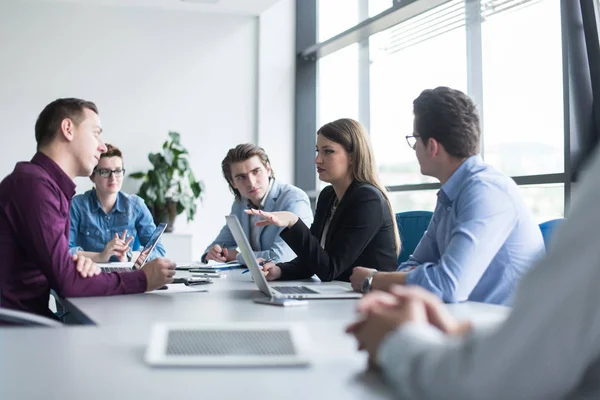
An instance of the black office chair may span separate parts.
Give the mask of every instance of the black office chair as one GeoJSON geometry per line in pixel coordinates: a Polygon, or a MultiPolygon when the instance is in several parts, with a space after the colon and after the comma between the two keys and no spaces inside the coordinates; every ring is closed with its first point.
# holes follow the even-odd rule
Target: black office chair
{"type": "Polygon", "coordinates": [[[0,327],[5,326],[18,326],[41,327],[61,327],[64,325],[58,321],[31,313],[2,308],[0,308],[0,327]]]}
{"type": "Polygon", "coordinates": [[[0,326],[6,325],[9,326],[18,326],[41,327],[61,327],[64,325],[57,321],[48,318],[25,312],[7,309],[0,308],[0,326]]]}

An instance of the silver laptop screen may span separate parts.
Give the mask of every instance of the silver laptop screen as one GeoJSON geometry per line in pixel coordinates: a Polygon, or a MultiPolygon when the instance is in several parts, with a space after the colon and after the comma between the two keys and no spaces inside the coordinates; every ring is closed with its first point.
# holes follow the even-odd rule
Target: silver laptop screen
{"type": "Polygon", "coordinates": [[[266,295],[273,298],[273,295],[267,281],[260,268],[246,236],[236,215],[230,215],[226,217],[227,224],[230,230],[248,268],[258,288],[266,295]]]}

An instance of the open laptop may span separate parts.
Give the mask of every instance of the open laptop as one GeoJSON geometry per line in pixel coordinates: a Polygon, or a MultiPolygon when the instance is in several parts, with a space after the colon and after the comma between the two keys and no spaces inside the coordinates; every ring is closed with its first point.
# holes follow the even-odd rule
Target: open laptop
{"type": "Polygon", "coordinates": [[[133,262],[123,263],[112,263],[98,264],[103,272],[129,272],[134,270],[139,269],[147,262],[151,254],[161,237],[167,227],[167,223],[160,223],[156,228],[152,234],[150,238],[139,254],[146,252],[148,255],[140,265],[135,265],[137,264],[133,262]]]}
{"type": "Polygon", "coordinates": [[[271,286],[266,279],[255,257],[250,244],[236,215],[230,215],[226,217],[227,224],[240,250],[253,279],[260,291],[269,297],[303,299],[332,299],[355,298],[359,298],[363,295],[340,285],[311,285],[311,284],[292,286],[271,286]]]}

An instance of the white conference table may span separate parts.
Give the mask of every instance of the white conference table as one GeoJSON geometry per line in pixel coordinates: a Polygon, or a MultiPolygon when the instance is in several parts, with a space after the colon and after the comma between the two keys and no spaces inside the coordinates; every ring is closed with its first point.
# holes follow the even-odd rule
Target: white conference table
{"type": "MultiPolygon", "coordinates": [[[[172,289],[137,295],[68,299],[67,303],[76,316],[88,323],[92,322],[97,325],[75,326],[55,329],[41,328],[9,328],[0,330],[0,399],[213,399],[363,399],[388,399],[393,397],[377,373],[365,371],[366,355],[357,351],[354,339],[344,333],[345,326],[354,320],[356,300],[313,300],[303,307],[277,307],[253,303],[251,298],[261,296],[249,275],[233,269],[210,285],[197,286],[194,290],[209,290],[200,292],[176,292],[172,289]],[[303,323],[307,328],[313,345],[311,366],[301,368],[150,368],[143,361],[151,327],[155,322],[192,321],[205,323],[251,321],[303,323]]],[[[472,319],[476,324],[494,323],[505,318],[509,310],[503,307],[474,303],[464,303],[450,306],[451,312],[459,316],[472,319]]]]}

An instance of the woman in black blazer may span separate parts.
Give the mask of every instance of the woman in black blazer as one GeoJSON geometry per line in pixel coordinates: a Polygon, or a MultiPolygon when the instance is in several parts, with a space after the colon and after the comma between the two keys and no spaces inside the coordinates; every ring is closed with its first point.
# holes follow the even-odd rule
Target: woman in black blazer
{"type": "Polygon", "coordinates": [[[280,235],[297,256],[293,261],[276,264],[269,262],[262,266],[268,280],[282,279],[287,280],[308,278],[315,274],[323,281],[340,280],[349,281],[354,266],[368,265],[384,271],[396,271],[400,243],[395,218],[385,190],[379,179],[370,140],[363,126],[353,119],[341,119],[325,125],[317,132],[316,155],[315,161],[320,180],[332,184],[321,191],[318,201],[314,221],[309,229],[298,217],[289,212],[264,212],[260,210],[246,210],[250,214],[256,214],[265,217],[256,225],[276,225],[284,228],[280,235]]]}

